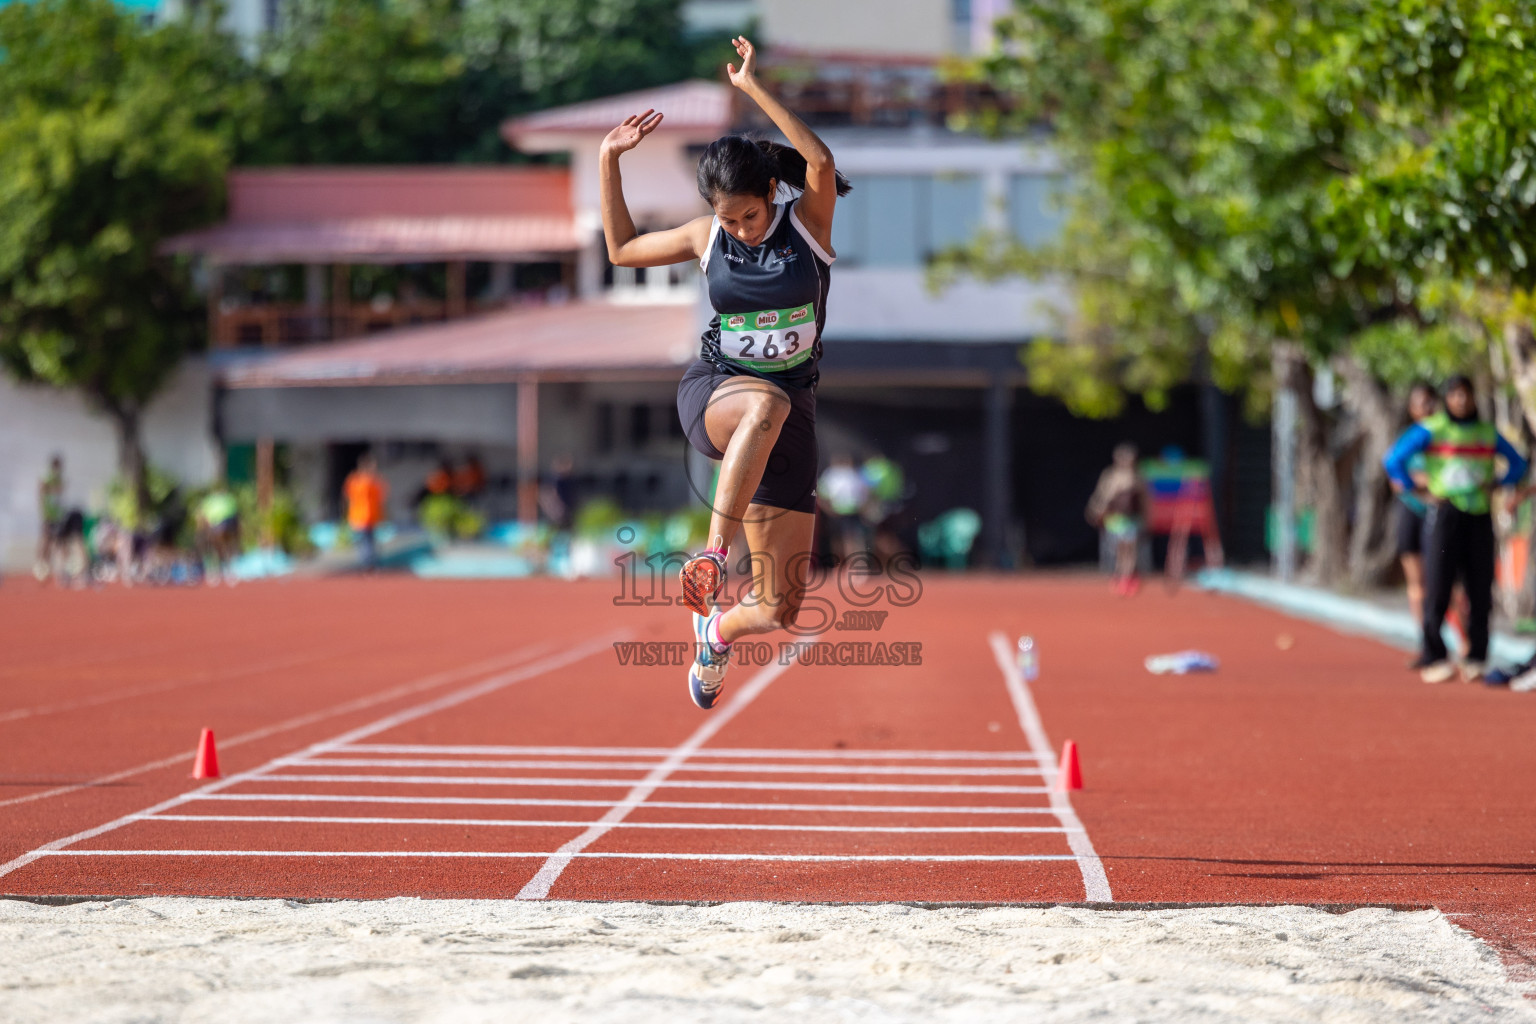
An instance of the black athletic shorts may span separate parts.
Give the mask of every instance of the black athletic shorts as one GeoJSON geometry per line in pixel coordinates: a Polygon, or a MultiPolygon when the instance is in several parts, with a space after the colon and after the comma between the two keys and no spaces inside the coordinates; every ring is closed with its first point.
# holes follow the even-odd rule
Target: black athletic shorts
{"type": "MultiPolygon", "coordinates": [[[[780,387],[790,403],[790,410],[769,457],[762,479],[752,499],[752,503],[812,514],[815,509],[818,452],[815,431],[816,398],[814,388],[780,387]]],[[[714,460],[722,460],[723,454],[710,441],[705,424],[705,414],[720,384],[735,377],[700,359],[688,369],[678,386],[677,409],[685,434],[694,449],[714,460]]],[[[742,380],[763,379],[743,375],[742,380]]]]}
{"type": "Polygon", "coordinates": [[[1421,555],[1423,547],[1423,533],[1426,517],[1417,513],[1401,501],[1396,501],[1395,506],[1395,532],[1396,552],[1399,557],[1410,554],[1421,555]]]}

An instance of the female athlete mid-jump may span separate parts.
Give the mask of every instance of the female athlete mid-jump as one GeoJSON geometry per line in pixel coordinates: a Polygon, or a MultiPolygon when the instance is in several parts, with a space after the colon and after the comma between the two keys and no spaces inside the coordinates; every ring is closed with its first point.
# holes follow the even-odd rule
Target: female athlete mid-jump
{"type": "Polygon", "coordinates": [[[702,337],[702,354],[679,383],[676,405],[691,446],[721,463],[709,530],[715,546],[688,560],[681,570],[683,597],[692,612],[697,654],[688,676],[690,696],[700,708],[712,708],[721,693],[733,640],[793,625],[805,592],[813,537],[817,451],[815,432],[816,385],[832,252],[830,239],[835,200],[850,190],[824,142],[757,82],[755,49],[744,36],[733,41],[742,64],[726,66],[732,84],[754,100],[789,140],[790,146],[729,135],[712,142],[698,162],[697,189],[715,212],[669,230],[638,235],[623,197],[618,158],[658,127],[664,115],[649,110],[626,119],[605,138],[601,152],[601,201],[609,260],[618,267],[656,267],[698,258],[715,313],[702,337]],[[713,603],[725,579],[727,552],[739,526],[744,529],[754,571],[752,598],[723,613],[713,603]],[[801,192],[795,199],[776,201],[781,184],[801,192]]]}

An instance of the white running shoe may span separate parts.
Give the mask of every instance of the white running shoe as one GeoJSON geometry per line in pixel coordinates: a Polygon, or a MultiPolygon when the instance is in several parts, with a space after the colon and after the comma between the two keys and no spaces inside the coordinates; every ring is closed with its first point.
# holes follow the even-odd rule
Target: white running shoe
{"type": "Polygon", "coordinates": [[[1428,665],[1421,670],[1420,677],[1423,682],[1430,684],[1437,684],[1449,682],[1456,676],[1456,666],[1451,661],[1442,659],[1428,665]]]}
{"type": "Polygon", "coordinates": [[[723,653],[715,649],[708,639],[710,623],[723,613],[716,607],[708,617],[693,613],[696,653],[695,662],[690,666],[688,680],[690,697],[697,706],[707,710],[713,707],[723,690],[724,678],[729,665],[730,651],[728,647],[723,653]]]}

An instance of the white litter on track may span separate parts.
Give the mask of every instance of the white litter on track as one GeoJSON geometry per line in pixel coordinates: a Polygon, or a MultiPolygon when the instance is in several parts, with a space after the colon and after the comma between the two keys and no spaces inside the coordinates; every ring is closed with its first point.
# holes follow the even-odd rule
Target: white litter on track
{"type": "Polygon", "coordinates": [[[9,1022],[240,1024],[458,1024],[529,1019],[609,1022],[742,1021],[1154,1021],[1536,1021],[1536,1012],[1487,946],[1434,911],[1358,910],[1340,915],[1301,907],[1106,910],[736,903],[715,906],[421,899],[322,903],[151,898],[54,906],[0,899],[0,1017],[9,1022]]]}

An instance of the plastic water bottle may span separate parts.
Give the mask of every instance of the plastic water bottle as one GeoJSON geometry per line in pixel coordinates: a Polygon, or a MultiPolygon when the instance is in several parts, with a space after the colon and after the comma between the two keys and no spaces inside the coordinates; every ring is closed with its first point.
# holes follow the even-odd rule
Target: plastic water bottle
{"type": "Polygon", "coordinates": [[[1039,661],[1033,638],[1029,636],[1023,636],[1018,640],[1017,659],[1017,664],[1021,675],[1026,682],[1033,681],[1038,678],[1039,670],[1039,661]]]}

